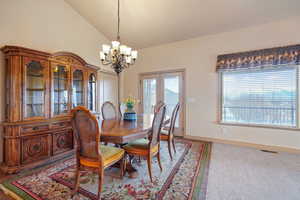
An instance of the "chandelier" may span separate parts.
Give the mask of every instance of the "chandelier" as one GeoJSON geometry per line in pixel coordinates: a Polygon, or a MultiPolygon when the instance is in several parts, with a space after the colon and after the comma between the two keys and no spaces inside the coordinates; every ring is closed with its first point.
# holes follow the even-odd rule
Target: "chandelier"
{"type": "Polygon", "coordinates": [[[112,41],[112,46],[104,44],[102,47],[102,51],[100,53],[100,58],[103,65],[111,65],[111,66],[117,74],[121,73],[125,68],[129,68],[129,66],[134,64],[137,58],[138,54],[138,52],[127,46],[120,43],[120,0],[118,0],[118,26],[117,39],[116,41],[112,41]]]}

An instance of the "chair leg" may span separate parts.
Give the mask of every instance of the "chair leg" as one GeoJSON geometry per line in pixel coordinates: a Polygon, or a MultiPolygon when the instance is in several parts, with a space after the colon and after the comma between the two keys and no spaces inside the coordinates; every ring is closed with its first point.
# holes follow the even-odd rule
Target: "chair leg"
{"type": "Polygon", "coordinates": [[[72,197],[73,196],[77,193],[79,187],[80,177],[80,164],[78,160],[77,162],[77,166],[75,174],[75,184],[74,189],[72,193],[72,197]]]}
{"type": "Polygon", "coordinates": [[[162,167],[160,157],[160,152],[158,150],[157,157],[158,163],[161,171],[162,171],[162,167]]]}
{"type": "Polygon", "coordinates": [[[148,170],[151,182],[153,182],[152,175],[151,166],[152,160],[152,156],[150,153],[147,157],[147,160],[148,170]]]}
{"type": "Polygon", "coordinates": [[[172,141],[168,140],[168,149],[171,160],[173,160],[172,155],[172,153],[171,150],[172,152],[171,147],[172,149],[171,145],[171,142],[172,141]]]}
{"type": "Polygon", "coordinates": [[[138,157],[138,162],[141,163],[141,156],[138,157]]]}
{"type": "Polygon", "coordinates": [[[101,195],[103,182],[104,176],[103,178],[104,174],[104,169],[103,168],[99,168],[98,175],[99,175],[98,190],[98,200],[101,200],[101,195]]]}
{"type": "Polygon", "coordinates": [[[125,154],[121,160],[120,169],[120,178],[123,178],[126,166],[126,159],[125,154]]]}
{"type": "Polygon", "coordinates": [[[174,136],[172,139],[173,148],[175,153],[176,153],[175,143],[174,136]]]}

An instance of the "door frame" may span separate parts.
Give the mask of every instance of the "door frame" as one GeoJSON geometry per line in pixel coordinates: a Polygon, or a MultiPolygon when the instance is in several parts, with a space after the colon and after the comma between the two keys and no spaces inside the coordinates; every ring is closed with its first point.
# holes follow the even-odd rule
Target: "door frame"
{"type": "MultiPolygon", "coordinates": [[[[171,74],[174,73],[174,74],[178,73],[182,75],[182,83],[179,87],[181,88],[182,94],[180,97],[181,97],[181,108],[182,122],[180,122],[182,127],[182,136],[183,138],[186,134],[186,69],[184,68],[178,68],[180,69],[168,70],[163,70],[159,71],[147,72],[139,73],[138,78],[139,78],[138,89],[138,94],[140,101],[138,111],[139,109],[139,113],[142,113],[143,111],[143,92],[142,81],[145,76],[150,77],[156,77],[159,75],[167,74],[171,74]]],[[[157,100],[159,99],[163,99],[163,91],[159,91],[159,89],[157,86],[157,100]]],[[[159,78],[158,83],[162,86],[162,88],[164,83],[159,83],[160,79],[159,78]]]]}

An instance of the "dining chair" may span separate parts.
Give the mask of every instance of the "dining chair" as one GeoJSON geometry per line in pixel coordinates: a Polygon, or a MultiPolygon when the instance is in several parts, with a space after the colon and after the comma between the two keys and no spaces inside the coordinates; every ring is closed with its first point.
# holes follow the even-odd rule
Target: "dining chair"
{"type": "Polygon", "coordinates": [[[154,107],[154,113],[158,112],[161,106],[165,105],[163,101],[158,101],[154,107]]]}
{"type": "Polygon", "coordinates": [[[114,105],[111,102],[107,101],[105,102],[104,102],[101,108],[102,117],[104,120],[111,119],[116,119],[118,118],[118,114],[116,109],[114,105]]]}
{"type": "Polygon", "coordinates": [[[162,167],[160,159],[160,134],[164,118],[165,117],[166,107],[165,105],[164,105],[160,107],[159,111],[155,113],[154,118],[152,122],[152,127],[149,133],[149,139],[139,139],[129,143],[127,145],[123,146],[123,149],[125,149],[126,153],[130,155],[130,159],[132,159],[132,156],[138,156],[145,157],[147,158],[148,170],[151,182],[153,182],[151,166],[152,161],[152,157],[156,156],[157,158],[160,169],[162,172],[162,167]]]}
{"type": "Polygon", "coordinates": [[[104,170],[107,168],[120,161],[120,176],[122,179],[124,172],[126,163],[124,158],[125,152],[123,149],[110,146],[102,145],[100,143],[100,135],[101,135],[97,120],[94,115],[91,114],[89,110],[82,106],[79,106],[71,110],[72,116],[71,122],[75,137],[76,145],[76,164],[75,183],[74,190],[72,194],[73,196],[77,193],[79,185],[80,171],[82,167],[89,168],[97,171],[99,176],[98,191],[98,200],[101,196],[102,187],[104,176],[104,170]]]}
{"type": "Polygon", "coordinates": [[[172,114],[170,122],[170,127],[166,130],[162,130],[161,133],[160,137],[161,141],[167,141],[168,143],[168,149],[171,160],[173,160],[171,149],[171,143],[173,146],[174,152],[176,153],[175,143],[174,136],[175,125],[176,121],[179,111],[180,107],[180,103],[178,103],[175,107],[172,112],[172,114]]]}
{"type": "Polygon", "coordinates": [[[120,103],[119,108],[119,114],[121,119],[123,117],[125,112],[127,108],[125,104],[124,103],[120,103]]]}

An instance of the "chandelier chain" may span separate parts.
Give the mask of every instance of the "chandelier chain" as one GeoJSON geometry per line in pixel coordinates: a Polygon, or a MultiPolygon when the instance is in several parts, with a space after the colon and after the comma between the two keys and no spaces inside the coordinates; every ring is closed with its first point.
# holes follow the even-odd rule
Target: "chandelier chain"
{"type": "Polygon", "coordinates": [[[118,29],[117,36],[117,40],[120,41],[120,0],[118,0],[118,29]]]}

